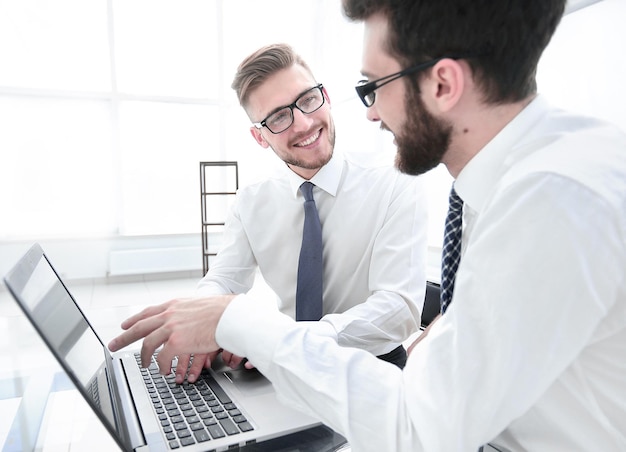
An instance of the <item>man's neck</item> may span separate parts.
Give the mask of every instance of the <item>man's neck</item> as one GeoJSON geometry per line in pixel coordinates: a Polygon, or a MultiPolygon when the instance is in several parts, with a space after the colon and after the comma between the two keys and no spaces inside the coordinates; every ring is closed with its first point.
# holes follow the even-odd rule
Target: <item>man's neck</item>
{"type": "Polygon", "coordinates": [[[537,96],[532,95],[522,101],[500,105],[489,105],[483,104],[467,106],[453,123],[456,124],[448,151],[444,155],[442,160],[452,177],[456,178],[469,161],[475,156],[537,96]]]}

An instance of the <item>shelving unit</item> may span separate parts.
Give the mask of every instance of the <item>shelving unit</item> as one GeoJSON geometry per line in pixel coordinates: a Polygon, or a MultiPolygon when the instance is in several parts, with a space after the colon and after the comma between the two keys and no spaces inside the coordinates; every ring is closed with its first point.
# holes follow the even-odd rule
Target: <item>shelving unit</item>
{"type": "Polygon", "coordinates": [[[209,260],[211,256],[215,256],[217,251],[211,247],[210,236],[223,231],[227,212],[239,186],[238,163],[234,161],[216,161],[212,162],[200,162],[201,223],[203,276],[209,269],[209,260]]]}

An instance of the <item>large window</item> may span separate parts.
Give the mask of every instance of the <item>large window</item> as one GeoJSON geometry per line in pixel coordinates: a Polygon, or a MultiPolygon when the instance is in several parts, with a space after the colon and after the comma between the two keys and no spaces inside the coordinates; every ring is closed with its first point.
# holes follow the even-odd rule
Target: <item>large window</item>
{"type": "Polygon", "coordinates": [[[6,214],[0,225],[0,240],[87,236],[124,236],[199,233],[199,161],[238,160],[242,185],[265,175],[278,160],[272,153],[257,146],[248,133],[249,124],[229,86],[239,61],[262,44],[280,41],[289,42],[309,61],[320,81],[327,85],[337,116],[339,135],[357,152],[373,152],[380,137],[376,125],[368,124],[352,90],[359,73],[361,27],[347,22],[340,14],[339,1],[245,0],[157,0],[55,0],[23,0],[0,3],[0,111],[2,162],[0,166],[0,189],[6,214]]]}
{"type": "MultiPolygon", "coordinates": [[[[18,240],[200,235],[198,161],[237,160],[240,166],[240,186],[266,176],[279,162],[273,151],[260,148],[248,134],[249,121],[237,103],[230,86],[238,62],[261,45],[281,41],[291,43],[311,65],[317,77],[329,90],[337,129],[337,148],[367,165],[392,161],[394,151],[390,136],[365,119],[365,110],[353,92],[361,65],[362,26],[347,22],[340,13],[340,0],[23,0],[0,2],[0,206],[0,242],[10,243],[18,240]]],[[[605,0],[567,15],[543,58],[538,75],[540,91],[564,107],[607,118],[626,130],[626,59],[622,56],[626,33],[622,21],[626,14],[626,1],[605,0]]],[[[440,243],[450,177],[442,166],[425,176],[430,196],[430,243],[435,250],[440,243]]],[[[573,0],[584,5],[588,0],[573,0]]]]}

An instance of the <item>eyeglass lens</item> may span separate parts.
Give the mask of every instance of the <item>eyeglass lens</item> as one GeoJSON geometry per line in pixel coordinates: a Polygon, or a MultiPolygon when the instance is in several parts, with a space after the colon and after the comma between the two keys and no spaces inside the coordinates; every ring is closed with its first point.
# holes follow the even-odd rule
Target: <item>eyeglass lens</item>
{"type": "Polygon", "coordinates": [[[364,81],[360,81],[358,85],[355,88],[358,96],[366,107],[370,107],[374,104],[376,96],[376,91],[380,86],[376,83],[377,81],[370,82],[364,81]]]}
{"type": "Polygon", "coordinates": [[[303,93],[292,105],[284,107],[266,118],[265,125],[272,133],[279,133],[290,127],[294,120],[293,111],[294,107],[306,114],[312,113],[320,108],[324,102],[324,98],[321,87],[317,86],[303,93]]]}
{"type": "MultiPolygon", "coordinates": [[[[374,89],[372,89],[372,90],[364,94],[363,98],[362,99],[363,101],[368,107],[373,105],[375,101],[375,98],[376,94],[374,89]]],[[[378,88],[375,86],[371,88],[378,88]]]]}

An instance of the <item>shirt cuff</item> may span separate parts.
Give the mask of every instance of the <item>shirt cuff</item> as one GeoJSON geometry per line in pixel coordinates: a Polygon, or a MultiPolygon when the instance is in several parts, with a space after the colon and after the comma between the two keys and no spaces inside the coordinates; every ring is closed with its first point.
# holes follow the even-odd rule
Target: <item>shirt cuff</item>
{"type": "Polygon", "coordinates": [[[197,287],[195,293],[195,297],[207,297],[223,295],[230,293],[218,284],[214,283],[200,283],[197,287]]]}
{"type": "Polygon", "coordinates": [[[336,333],[333,326],[327,322],[296,322],[288,316],[274,309],[270,309],[263,303],[251,296],[242,294],[234,298],[224,312],[216,328],[216,341],[220,347],[236,355],[245,357],[256,367],[262,371],[268,367],[272,361],[274,353],[281,340],[295,328],[307,328],[309,332],[319,336],[330,337],[336,340],[336,333]]]}

